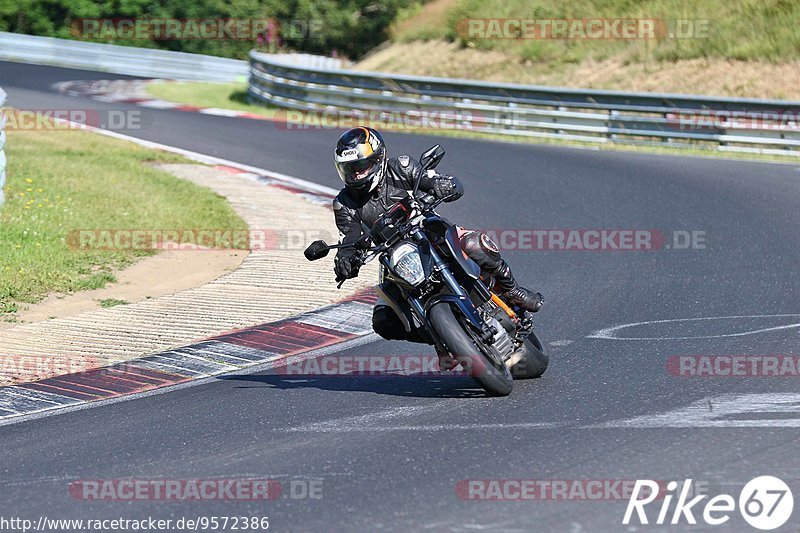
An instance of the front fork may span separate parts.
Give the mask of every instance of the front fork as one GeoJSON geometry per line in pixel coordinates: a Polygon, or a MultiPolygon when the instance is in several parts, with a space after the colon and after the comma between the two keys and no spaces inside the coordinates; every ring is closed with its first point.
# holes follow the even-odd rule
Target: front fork
{"type": "Polygon", "coordinates": [[[455,308],[463,316],[467,323],[481,338],[486,344],[491,344],[497,331],[492,327],[484,323],[468,294],[456,279],[445,262],[432,245],[430,251],[434,270],[439,274],[441,281],[450,289],[450,294],[438,294],[424,303],[415,297],[409,296],[408,301],[412,310],[434,340],[439,348],[443,347],[437,335],[428,318],[428,312],[432,306],[445,302],[455,308]]]}

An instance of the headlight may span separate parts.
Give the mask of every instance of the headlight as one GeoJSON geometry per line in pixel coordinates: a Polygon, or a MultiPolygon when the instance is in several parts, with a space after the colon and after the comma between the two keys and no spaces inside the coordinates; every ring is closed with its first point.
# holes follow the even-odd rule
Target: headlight
{"type": "Polygon", "coordinates": [[[421,283],[425,278],[424,272],[420,256],[417,247],[409,243],[404,243],[399,246],[393,251],[390,261],[390,266],[391,270],[409,284],[415,286],[421,283]]]}

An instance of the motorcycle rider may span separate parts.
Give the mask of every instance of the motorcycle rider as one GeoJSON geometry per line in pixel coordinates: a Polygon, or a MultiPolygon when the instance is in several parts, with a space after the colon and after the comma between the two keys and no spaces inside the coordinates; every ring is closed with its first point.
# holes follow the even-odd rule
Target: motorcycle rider
{"type": "MultiPolygon", "coordinates": [[[[346,131],[340,136],[335,149],[334,160],[337,172],[345,185],[333,201],[335,221],[339,231],[341,244],[355,242],[362,234],[362,223],[369,228],[397,201],[413,190],[415,178],[421,166],[419,162],[406,155],[388,158],[385,144],[378,131],[367,127],[356,127],[346,131]]],[[[518,285],[508,265],[501,257],[497,245],[483,232],[459,229],[460,244],[466,255],[480,266],[482,278],[494,280],[495,290],[506,302],[531,312],[537,312],[545,301],[542,295],[518,285]]],[[[373,329],[386,340],[406,340],[429,343],[427,332],[415,324],[408,310],[402,310],[405,316],[402,320],[384,299],[379,299],[373,310],[373,329]]],[[[429,170],[421,178],[418,190],[435,198],[451,202],[463,196],[463,186],[457,178],[429,170]]],[[[359,265],[352,260],[357,251],[353,248],[340,248],[334,260],[334,271],[338,281],[358,276],[359,265]]],[[[384,290],[398,289],[383,285],[384,290]]]]}

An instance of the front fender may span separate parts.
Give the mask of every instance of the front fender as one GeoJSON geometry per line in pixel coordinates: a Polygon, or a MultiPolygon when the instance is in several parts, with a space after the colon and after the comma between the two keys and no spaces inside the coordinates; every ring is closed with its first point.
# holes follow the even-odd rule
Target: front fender
{"type": "Polygon", "coordinates": [[[478,333],[482,332],[483,328],[483,322],[472,301],[467,296],[458,296],[450,294],[442,294],[433,297],[425,303],[425,312],[427,317],[430,309],[435,305],[442,303],[446,303],[452,307],[454,311],[464,317],[469,325],[478,333]]]}

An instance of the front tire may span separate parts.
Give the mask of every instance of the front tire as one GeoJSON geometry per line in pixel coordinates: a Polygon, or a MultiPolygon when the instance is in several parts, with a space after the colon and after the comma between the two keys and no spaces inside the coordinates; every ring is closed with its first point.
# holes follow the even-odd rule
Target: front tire
{"type": "Polygon", "coordinates": [[[441,339],[452,356],[465,368],[470,369],[470,375],[490,394],[494,396],[506,396],[511,393],[513,386],[513,377],[504,364],[499,364],[503,368],[498,368],[490,358],[482,353],[480,348],[465,330],[465,326],[460,323],[449,304],[444,302],[434,305],[429,312],[429,318],[434,329],[441,339]]]}

